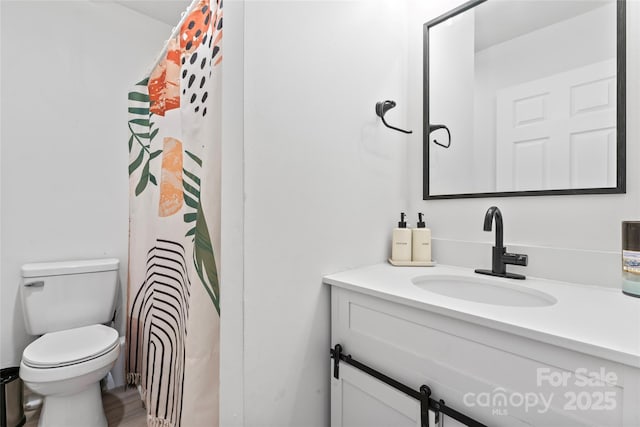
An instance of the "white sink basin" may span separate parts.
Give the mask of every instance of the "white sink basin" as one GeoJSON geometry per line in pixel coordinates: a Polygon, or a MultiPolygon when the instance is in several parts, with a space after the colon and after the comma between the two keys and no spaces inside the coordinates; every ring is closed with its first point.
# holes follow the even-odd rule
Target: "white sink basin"
{"type": "Polygon", "coordinates": [[[554,305],[557,301],[553,296],[543,292],[518,285],[507,279],[495,278],[468,277],[451,275],[427,275],[412,278],[413,284],[421,289],[449,297],[487,304],[521,307],[541,307],[554,305]]]}

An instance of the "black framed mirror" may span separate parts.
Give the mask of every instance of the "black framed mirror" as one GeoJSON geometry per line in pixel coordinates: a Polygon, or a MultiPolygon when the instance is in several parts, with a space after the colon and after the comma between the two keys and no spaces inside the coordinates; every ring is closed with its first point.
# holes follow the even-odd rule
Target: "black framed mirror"
{"type": "Polygon", "coordinates": [[[472,0],[424,24],[423,131],[423,199],[624,193],[626,189],[626,102],[626,21],[625,0],[557,0],[542,2],[535,0],[472,0]]]}

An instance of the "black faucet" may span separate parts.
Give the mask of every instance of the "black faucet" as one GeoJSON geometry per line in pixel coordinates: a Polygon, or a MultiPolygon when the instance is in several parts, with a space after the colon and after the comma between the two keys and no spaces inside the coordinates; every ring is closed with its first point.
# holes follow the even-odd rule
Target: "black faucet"
{"type": "Polygon", "coordinates": [[[513,273],[506,273],[506,264],[526,266],[528,262],[528,256],[524,254],[517,254],[507,253],[503,243],[503,224],[501,211],[496,206],[492,206],[486,212],[484,220],[484,231],[492,231],[492,222],[495,217],[496,229],[496,240],[492,255],[492,270],[476,269],[475,273],[522,280],[526,278],[524,275],[513,273]]]}

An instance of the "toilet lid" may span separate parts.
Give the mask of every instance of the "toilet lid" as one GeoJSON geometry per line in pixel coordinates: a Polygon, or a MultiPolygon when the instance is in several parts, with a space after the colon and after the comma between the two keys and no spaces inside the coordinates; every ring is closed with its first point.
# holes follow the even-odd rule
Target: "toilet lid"
{"type": "Polygon", "coordinates": [[[119,344],[118,332],[114,329],[100,324],[88,326],[45,334],[26,347],[23,353],[23,362],[27,365],[33,367],[60,367],[75,364],[98,357],[108,352],[119,344]]]}

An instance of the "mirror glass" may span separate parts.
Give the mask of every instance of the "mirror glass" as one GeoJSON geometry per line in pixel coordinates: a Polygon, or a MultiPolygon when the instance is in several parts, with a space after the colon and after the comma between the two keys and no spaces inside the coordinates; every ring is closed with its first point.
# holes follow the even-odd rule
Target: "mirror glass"
{"type": "Polygon", "coordinates": [[[525,0],[490,0],[469,2],[425,25],[424,150],[424,199],[446,198],[624,192],[625,183],[624,98],[624,1],[608,0],[529,1],[525,0]]]}

